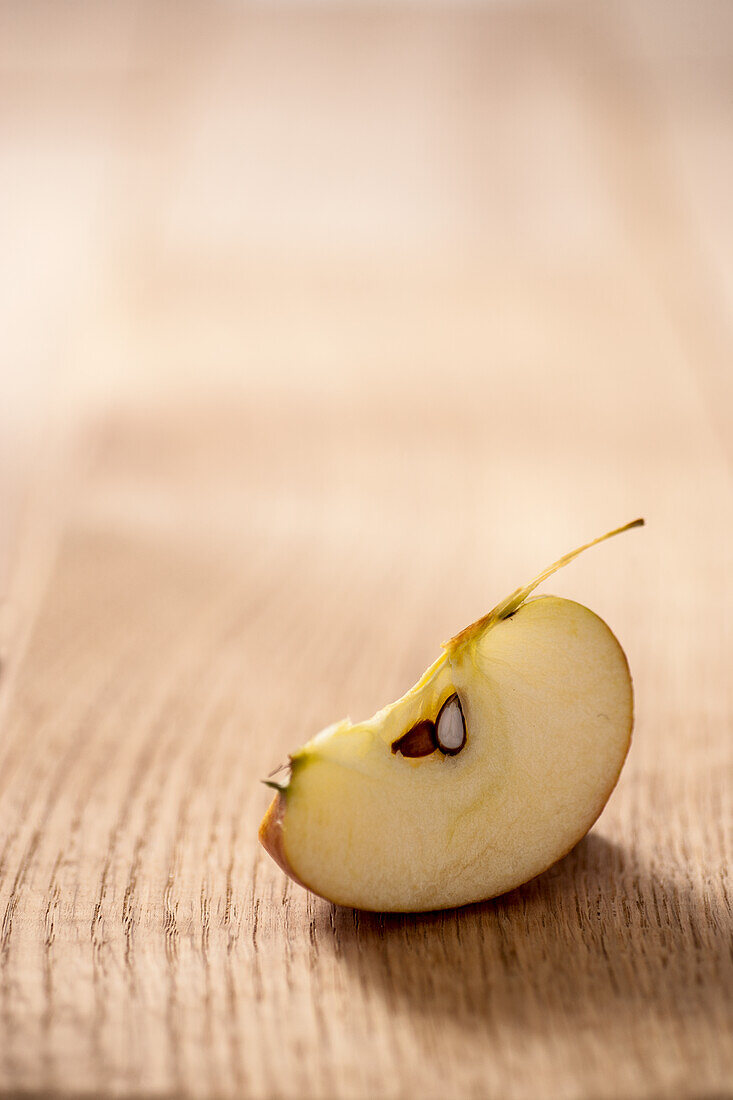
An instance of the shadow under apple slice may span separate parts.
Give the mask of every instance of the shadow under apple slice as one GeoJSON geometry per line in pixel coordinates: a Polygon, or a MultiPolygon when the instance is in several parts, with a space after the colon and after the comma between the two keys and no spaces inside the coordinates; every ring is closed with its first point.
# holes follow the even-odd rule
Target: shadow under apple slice
{"type": "Polygon", "coordinates": [[[339,962],[357,977],[366,995],[381,998],[395,1019],[429,1020],[446,1037],[486,1030],[495,1036],[503,1030],[525,1029],[525,1035],[618,1024],[619,1014],[630,1037],[644,1018],[654,1026],[682,1028],[695,1016],[726,1015],[727,990],[733,989],[733,967],[730,950],[732,915],[718,895],[709,895],[693,883],[669,880],[643,868],[622,848],[596,834],[586,837],[568,856],[535,880],[497,899],[458,909],[411,915],[376,914],[334,907],[325,902],[318,906],[316,934],[323,952],[329,943],[339,962]]]}

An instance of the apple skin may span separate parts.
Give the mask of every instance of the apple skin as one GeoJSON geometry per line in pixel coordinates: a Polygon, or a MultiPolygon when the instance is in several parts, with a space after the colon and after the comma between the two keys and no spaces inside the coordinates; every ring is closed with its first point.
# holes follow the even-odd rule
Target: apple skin
{"type": "Polygon", "coordinates": [[[306,889],[311,889],[298,876],[290,865],[284,850],[283,835],[283,825],[286,809],[286,797],[282,791],[278,791],[272,801],[264,817],[259,829],[259,841],[278,866],[295,882],[306,889]]]}
{"type": "MultiPolygon", "coordinates": [[[[555,604],[559,610],[574,608],[573,615],[582,614],[580,622],[594,621],[596,630],[601,628],[608,643],[612,642],[615,653],[613,674],[627,683],[618,690],[628,690],[628,701],[620,703],[622,713],[611,767],[598,783],[594,798],[582,804],[582,812],[577,811],[577,829],[569,834],[566,829],[561,841],[553,846],[542,843],[535,862],[523,852],[517,859],[513,854],[509,862],[518,864],[513,875],[512,867],[489,889],[477,888],[474,882],[464,890],[448,889],[444,893],[418,890],[409,898],[410,889],[402,890],[396,898],[370,898],[370,891],[345,887],[343,892],[333,882],[326,890],[308,882],[309,875],[296,872],[287,854],[288,808],[288,790],[278,791],[259,830],[261,843],[286,874],[311,891],[339,904],[378,911],[422,911],[450,907],[488,899],[513,889],[546,870],[569,852],[587,833],[599,816],[617,782],[629,749],[633,724],[633,692],[626,658],[618,642],[606,624],[582,605],[552,597],[540,597],[523,605],[508,617],[525,620],[537,610],[536,605],[545,604],[551,610],[555,604]]],[[[460,691],[461,681],[460,663],[469,664],[468,658],[462,659],[459,651],[452,678],[460,691]]],[[[491,624],[486,631],[509,625],[507,619],[491,624]]],[[[430,691],[430,684],[425,685],[427,673],[415,688],[430,691]]],[[[414,766],[414,762],[402,761],[407,766],[414,766]]]]}

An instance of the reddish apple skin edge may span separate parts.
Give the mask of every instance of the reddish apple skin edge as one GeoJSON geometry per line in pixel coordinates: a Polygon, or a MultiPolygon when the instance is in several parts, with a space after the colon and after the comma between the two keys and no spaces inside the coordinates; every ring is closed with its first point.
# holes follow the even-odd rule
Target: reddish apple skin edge
{"type": "Polygon", "coordinates": [[[309,889],[305,883],[296,875],[289,863],[285,854],[283,840],[283,823],[286,807],[286,798],[282,792],[278,792],[270,805],[260,826],[259,833],[259,841],[271,857],[289,878],[305,889],[309,889]]]}

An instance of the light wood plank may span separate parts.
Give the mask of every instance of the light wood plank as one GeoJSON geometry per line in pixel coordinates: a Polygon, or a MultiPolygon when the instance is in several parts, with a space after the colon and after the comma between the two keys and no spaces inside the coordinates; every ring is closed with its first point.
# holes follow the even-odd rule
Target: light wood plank
{"type": "MultiPolygon", "coordinates": [[[[710,205],[716,168],[727,172],[733,131],[726,68],[733,50],[725,7],[695,5],[708,29],[680,62],[689,5],[365,8],[112,5],[108,12],[8,4],[13,46],[0,46],[0,80],[13,105],[2,148],[37,184],[68,125],[77,143],[60,158],[64,188],[12,193],[14,217],[37,208],[51,227],[67,211],[78,231],[63,234],[36,309],[57,325],[59,358],[15,328],[6,353],[30,364],[33,380],[15,390],[24,425],[53,421],[52,437],[8,431],[0,455],[0,493],[14,502],[28,483],[38,524],[0,533],[4,577],[24,597],[5,639],[17,672],[4,688],[0,728],[0,1089],[45,1094],[313,1097],[689,1098],[729,1095],[733,1075],[731,918],[731,494],[725,368],[731,349],[725,258],[709,241],[732,231],[726,202],[710,205]],[[620,636],[634,673],[638,714],[634,745],[620,784],[594,832],[552,871],[501,900],[441,914],[385,918],[336,908],[289,884],[255,842],[268,795],[257,781],[308,735],[341,715],[364,716],[409,687],[448,636],[568,548],[642,512],[649,525],[579,560],[550,587],[596,609],[620,636]],[[82,215],[67,190],[94,164],[82,215]]],[[[22,223],[15,240],[44,241],[22,223]]]]}

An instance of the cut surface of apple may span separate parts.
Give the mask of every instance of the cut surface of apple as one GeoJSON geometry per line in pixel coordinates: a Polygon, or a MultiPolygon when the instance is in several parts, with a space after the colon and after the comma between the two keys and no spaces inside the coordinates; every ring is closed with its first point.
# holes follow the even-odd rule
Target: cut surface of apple
{"type": "MultiPolygon", "coordinates": [[[[600,813],[616,783],[629,747],[633,721],[632,684],[625,655],[610,629],[597,615],[576,602],[551,596],[528,598],[535,586],[599,538],[562,559],[452,639],[410,692],[366,721],[354,724],[347,719],[324,730],[290,757],[288,778],[281,784],[260,828],[260,841],[295,882],[336,903],[376,911],[416,911],[452,907],[496,896],[524,883],[560,859],[585,835],[600,813]]],[[[639,520],[607,535],[604,539],[643,522],[639,520]]]]}

